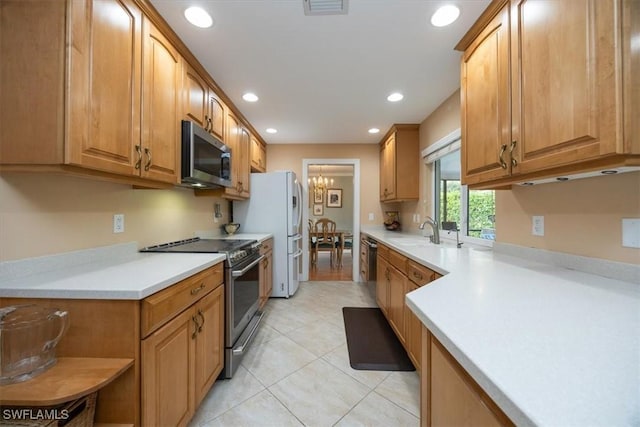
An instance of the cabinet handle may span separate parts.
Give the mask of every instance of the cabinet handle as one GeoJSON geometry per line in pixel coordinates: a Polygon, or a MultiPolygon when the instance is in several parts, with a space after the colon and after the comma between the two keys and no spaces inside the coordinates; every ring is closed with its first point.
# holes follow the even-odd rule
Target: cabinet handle
{"type": "Polygon", "coordinates": [[[196,339],[197,335],[199,331],[200,326],[198,323],[196,315],[192,316],[192,320],[195,325],[194,331],[193,332],[191,336],[192,339],[196,339]]]}
{"type": "Polygon", "coordinates": [[[135,145],[135,149],[138,155],[138,158],[135,164],[135,169],[138,170],[140,169],[142,160],[142,153],[141,146],[139,145],[135,145]]]}
{"type": "Polygon", "coordinates": [[[200,318],[201,318],[202,322],[199,326],[198,328],[198,332],[201,332],[202,330],[202,328],[205,322],[205,319],[203,313],[201,309],[198,309],[197,313],[200,318]]]}
{"type": "Polygon", "coordinates": [[[144,170],[147,171],[150,169],[150,166],[152,162],[151,150],[149,148],[145,148],[144,151],[147,156],[148,156],[148,160],[146,164],[145,165],[144,170]]]}
{"type": "Polygon", "coordinates": [[[213,128],[212,119],[210,116],[208,119],[208,131],[211,132],[213,128]]]}
{"type": "Polygon", "coordinates": [[[209,115],[205,115],[204,119],[205,131],[209,132],[209,127],[211,122],[208,116],[209,115]]]}
{"type": "Polygon", "coordinates": [[[413,274],[414,277],[418,279],[422,279],[423,278],[422,275],[414,271],[413,274]]]}
{"type": "Polygon", "coordinates": [[[513,152],[516,146],[517,142],[516,140],[515,140],[511,142],[509,154],[510,154],[511,162],[511,163],[513,167],[517,166],[518,162],[517,161],[513,156],[513,152]]]}
{"type": "Polygon", "coordinates": [[[198,287],[191,290],[191,295],[195,295],[201,291],[203,288],[204,290],[205,284],[203,283],[201,283],[198,287]]]}
{"type": "Polygon", "coordinates": [[[390,272],[388,268],[385,271],[385,278],[388,280],[390,280],[390,272]]]}
{"type": "Polygon", "coordinates": [[[504,143],[501,147],[501,149],[499,155],[499,159],[500,165],[503,169],[507,169],[507,163],[504,161],[503,156],[507,148],[507,145],[505,144],[504,143]]]}

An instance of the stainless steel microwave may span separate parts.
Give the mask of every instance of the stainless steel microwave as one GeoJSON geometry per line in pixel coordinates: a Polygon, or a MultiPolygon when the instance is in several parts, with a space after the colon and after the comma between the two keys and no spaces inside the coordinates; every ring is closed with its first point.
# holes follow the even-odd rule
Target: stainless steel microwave
{"type": "Polygon", "coordinates": [[[181,185],[196,188],[205,188],[228,187],[232,186],[231,177],[231,149],[222,142],[196,124],[190,121],[182,120],[181,154],[181,185]]]}

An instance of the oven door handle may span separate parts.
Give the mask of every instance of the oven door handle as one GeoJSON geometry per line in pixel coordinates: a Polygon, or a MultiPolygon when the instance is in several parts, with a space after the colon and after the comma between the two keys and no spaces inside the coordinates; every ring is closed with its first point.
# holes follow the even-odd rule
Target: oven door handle
{"type": "Polygon", "coordinates": [[[234,278],[239,277],[243,275],[260,262],[265,256],[261,255],[254,261],[246,267],[241,270],[233,270],[232,273],[232,277],[234,278]]]}

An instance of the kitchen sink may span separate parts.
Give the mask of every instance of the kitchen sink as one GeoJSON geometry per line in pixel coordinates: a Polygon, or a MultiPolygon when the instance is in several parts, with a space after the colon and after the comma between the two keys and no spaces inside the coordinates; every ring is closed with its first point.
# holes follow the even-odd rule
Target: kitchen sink
{"type": "Polygon", "coordinates": [[[389,243],[405,246],[411,246],[422,247],[430,246],[434,245],[430,242],[428,237],[402,237],[398,238],[389,238],[389,243]]]}

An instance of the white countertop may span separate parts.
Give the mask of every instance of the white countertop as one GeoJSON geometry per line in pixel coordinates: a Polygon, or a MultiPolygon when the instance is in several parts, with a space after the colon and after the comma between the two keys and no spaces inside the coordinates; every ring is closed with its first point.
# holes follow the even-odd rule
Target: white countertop
{"type": "MultiPolygon", "coordinates": [[[[10,262],[0,263],[0,297],[47,298],[92,299],[117,299],[140,300],[198,272],[224,261],[226,255],[220,254],[188,253],[140,253],[135,242],[10,262]]],[[[202,231],[195,233],[202,238],[239,239],[263,241],[274,236],[269,233],[240,233],[232,235],[214,235],[209,232],[202,231]]]]}
{"type": "Polygon", "coordinates": [[[407,304],[426,326],[512,420],[516,425],[595,426],[640,425],[640,285],[525,260],[465,244],[461,250],[453,244],[434,245],[426,243],[428,238],[365,227],[362,231],[412,259],[446,275],[406,296],[407,304]]]}

